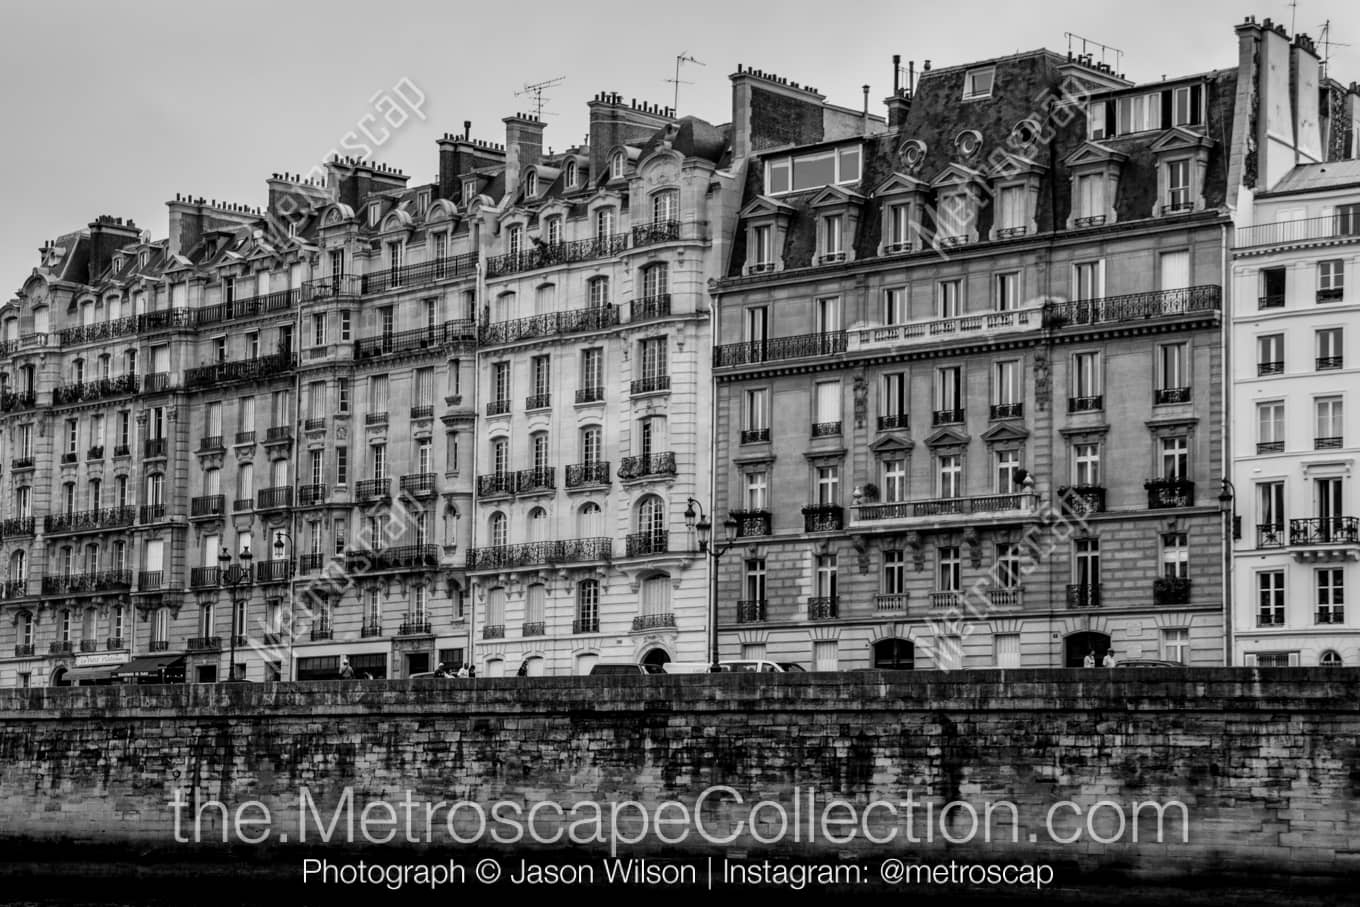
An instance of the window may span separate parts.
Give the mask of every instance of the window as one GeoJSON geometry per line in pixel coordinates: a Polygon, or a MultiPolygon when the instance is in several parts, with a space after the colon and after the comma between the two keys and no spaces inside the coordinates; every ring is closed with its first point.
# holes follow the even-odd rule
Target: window
{"type": "Polygon", "coordinates": [[[1321,261],[1317,265],[1318,277],[1317,302],[1341,300],[1344,296],[1344,261],[1340,259],[1321,261]]]}
{"type": "Polygon", "coordinates": [[[602,208],[596,211],[595,219],[596,239],[606,239],[613,235],[615,231],[616,216],[614,208],[602,208]]]}
{"type": "Polygon", "coordinates": [[[896,372],[883,375],[882,381],[881,412],[879,418],[879,429],[904,429],[908,427],[909,421],[907,405],[907,377],[905,373],[896,372]]]}
{"type": "Polygon", "coordinates": [[[905,501],[907,497],[907,484],[906,459],[899,457],[893,457],[882,461],[883,499],[884,503],[896,503],[905,501]]]}
{"type": "Polygon", "coordinates": [[[937,472],[937,497],[946,499],[959,498],[962,493],[962,458],[960,454],[941,454],[936,458],[937,472]]]}
{"type": "Polygon", "coordinates": [[[1000,588],[1008,590],[1018,589],[1022,578],[1020,548],[1019,544],[1008,542],[996,544],[995,553],[995,576],[997,584],[1000,588]]]}
{"type": "Polygon", "coordinates": [[[349,377],[337,377],[337,412],[342,414],[349,413],[351,408],[351,386],[349,377]]]}
{"type": "Polygon", "coordinates": [[[324,346],[326,343],[326,313],[316,313],[312,315],[313,341],[313,346],[324,346]]]}
{"type": "Polygon", "coordinates": [[[936,318],[953,318],[961,314],[960,307],[960,292],[962,280],[957,279],[940,281],[937,285],[937,295],[936,318]]]}
{"type": "Polygon", "coordinates": [[[496,512],[491,515],[488,524],[488,539],[492,547],[501,547],[507,543],[508,535],[508,522],[504,513],[496,512]]]}
{"type": "Polygon", "coordinates": [[[883,300],[883,325],[896,325],[905,323],[908,319],[906,289],[902,287],[884,289],[883,300]]]}
{"type": "Polygon", "coordinates": [[[1284,403],[1277,401],[1258,403],[1256,409],[1257,437],[1256,451],[1258,454],[1284,451],[1284,403]]]}
{"type": "Polygon", "coordinates": [[[1099,538],[1079,538],[1074,540],[1074,580],[1077,586],[1093,589],[1099,585],[1101,575],[1099,538]]]}
{"type": "Polygon", "coordinates": [[[751,244],[749,262],[749,270],[756,271],[768,270],[773,263],[772,246],[772,235],[773,231],[771,225],[756,225],[751,230],[751,244]]]}
{"type": "Polygon", "coordinates": [[[1017,668],[1021,667],[1020,648],[1020,635],[1016,633],[998,633],[993,636],[994,660],[996,668],[1017,668]]]}
{"type": "Polygon", "coordinates": [[[1006,272],[995,275],[994,286],[995,293],[994,306],[995,311],[1010,311],[1016,309],[1020,304],[1019,291],[1019,272],[1006,272]]]}
{"type": "Polygon", "coordinates": [[[768,472],[764,469],[754,469],[746,472],[745,477],[745,509],[752,511],[762,511],[767,509],[768,503],[768,472]]]}
{"type": "Polygon", "coordinates": [[[578,402],[585,402],[602,399],[604,382],[603,369],[603,350],[598,348],[592,348],[581,351],[580,372],[578,395],[578,402]]]}
{"type": "Polygon", "coordinates": [[[678,219],[679,203],[679,196],[677,190],[663,190],[652,196],[652,222],[660,224],[678,219]]]}
{"type": "Polygon", "coordinates": [[[564,177],[564,184],[567,189],[575,188],[578,178],[578,163],[574,160],[570,160],[566,162],[564,177]]]}
{"type": "Polygon", "coordinates": [[[537,172],[531,169],[525,176],[525,195],[531,198],[537,194],[538,188],[537,172]]]}
{"type": "Polygon", "coordinates": [[[338,556],[344,554],[346,549],[347,523],[346,519],[334,519],[332,531],[334,548],[334,554],[338,556]]]}
{"type": "Polygon", "coordinates": [[[998,237],[1016,236],[1025,234],[1027,230],[1028,213],[1026,201],[1027,188],[1023,186],[1002,186],[996,206],[996,220],[995,227],[998,237]]]}
{"type": "Polygon", "coordinates": [[[838,557],[834,554],[828,555],[817,555],[815,565],[815,592],[817,598],[834,599],[838,596],[838,557]]]}
{"type": "Polygon", "coordinates": [[[1344,622],[1344,568],[1325,568],[1315,570],[1317,603],[1316,624],[1339,624],[1344,622]]]}
{"type": "Polygon", "coordinates": [[[533,398],[530,402],[534,408],[548,405],[551,398],[551,361],[549,355],[538,355],[531,358],[531,382],[533,398]]]}
{"type": "Polygon", "coordinates": [[[813,641],[812,671],[829,672],[838,670],[838,642],[834,640],[820,641],[813,641]]]}
{"type": "Polygon", "coordinates": [[[1020,403],[1020,361],[1008,360],[995,363],[994,368],[993,402],[998,411],[994,413],[994,417],[1007,417],[1020,415],[1016,408],[1020,403]]]}
{"type": "Polygon", "coordinates": [[[964,416],[963,407],[962,368],[958,366],[949,366],[936,369],[935,393],[936,399],[936,424],[962,422],[964,416]]]}
{"type": "Polygon", "coordinates": [[[1256,517],[1258,534],[1257,547],[1279,546],[1284,544],[1283,532],[1284,524],[1284,481],[1269,481],[1256,484],[1256,517]]]}
{"type": "Polygon", "coordinates": [[[519,225],[513,225],[507,228],[506,241],[506,253],[511,256],[517,256],[521,253],[523,245],[523,227],[519,225]]]}
{"type": "Polygon", "coordinates": [[[909,251],[912,245],[911,238],[911,205],[902,203],[888,205],[886,216],[886,230],[887,242],[884,251],[889,253],[909,251]]]}
{"type": "Polygon", "coordinates": [[[1319,662],[1320,666],[1329,667],[1340,667],[1343,663],[1342,659],[1338,652],[1328,649],[1321,654],[1319,662]]]}
{"type": "Polygon", "coordinates": [[[537,470],[544,470],[549,467],[550,449],[548,432],[535,432],[531,438],[531,445],[532,467],[537,470]]]}
{"type": "Polygon", "coordinates": [[[1072,357],[1072,396],[1069,402],[1069,412],[1077,412],[1103,409],[1100,352],[1086,352],[1074,353],[1072,357]]]}
{"type": "Polygon", "coordinates": [[[78,447],[78,420],[69,418],[66,422],[66,450],[68,454],[76,454],[78,447]]]}
{"type": "Polygon", "coordinates": [[[817,467],[815,477],[817,502],[817,506],[833,506],[839,504],[839,489],[840,467],[834,464],[817,467]]]}
{"type": "Polygon", "coordinates": [[[1107,212],[1105,196],[1107,177],[1102,173],[1080,174],[1075,178],[1073,210],[1074,226],[1094,226],[1104,223],[1107,212]]]}
{"type": "Polygon", "coordinates": [[[623,178],[625,173],[626,156],[624,152],[620,151],[612,155],[610,161],[610,179],[614,180],[623,178]]]}
{"type": "Polygon", "coordinates": [[[840,297],[826,297],[817,299],[815,311],[817,333],[825,333],[839,332],[842,328],[840,305],[840,297]]]}
{"type": "Polygon", "coordinates": [[[1162,577],[1169,579],[1185,579],[1188,575],[1188,535],[1184,532],[1169,532],[1162,534],[1162,577]]]}
{"type": "Polygon", "coordinates": [[[830,214],[820,218],[819,223],[820,248],[822,261],[839,261],[844,260],[845,255],[842,247],[843,217],[839,214],[830,214]]]}
{"type": "Polygon", "coordinates": [[[906,594],[906,561],[905,552],[901,549],[886,549],[883,554],[883,567],[881,587],[881,594],[888,595],[899,595],[906,594]]]}
{"type": "Polygon", "coordinates": [[[1315,439],[1315,449],[1328,449],[1344,447],[1343,412],[1343,402],[1340,396],[1316,398],[1315,403],[1316,420],[1315,439]]]}
{"type": "Polygon", "coordinates": [[[581,462],[588,465],[600,462],[602,455],[602,432],[600,426],[589,426],[581,429],[579,438],[580,454],[581,462]]]}
{"type": "Polygon", "coordinates": [[[1258,626],[1282,626],[1285,622],[1285,576],[1282,570],[1261,571],[1257,575],[1258,616],[1258,626]]]}
{"type": "Polygon", "coordinates": [[[958,592],[961,588],[961,559],[959,546],[940,546],[937,550],[937,563],[936,590],[940,592],[958,592]]]}
{"type": "Polygon", "coordinates": [[[963,94],[963,100],[991,97],[995,75],[995,67],[987,67],[968,71],[965,75],[963,94]]]}
{"type": "Polygon", "coordinates": [[[1283,374],[1285,365],[1284,352],[1284,335],[1280,334],[1261,335],[1257,339],[1257,376],[1277,375],[1283,374]]]}
{"type": "Polygon", "coordinates": [[[493,403],[502,405],[508,410],[510,395],[510,362],[502,361],[493,364],[492,382],[493,386],[493,403]]]}
{"type": "Polygon", "coordinates": [[[667,354],[666,337],[645,339],[640,343],[641,361],[640,366],[641,376],[644,380],[661,378],[667,375],[667,354]]]}
{"type": "Polygon", "coordinates": [[[818,188],[826,185],[855,183],[859,181],[861,172],[861,155],[859,145],[854,145],[770,159],[766,161],[765,182],[767,193],[772,195],[818,188]]]}
{"type": "Polygon", "coordinates": [[[509,453],[508,455],[509,446],[508,441],[503,438],[499,438],[492,441],[491,445],[493,470],[496,475],[504,475],[508,468],[509,453]]]}
{"type": "Polygon", "coordinates": [[[1163,344],[1157,347],[1156,377],[1157,387],[1155,402],[1159,404],[1186,402],[1189,398],[1189,382],[1187,366],[1188,348],[1186,342],[1163,344]]]}
{"type": "Polygon", "coordinates": [[[1178,126],[1199,124],[1201,120],[1202,100],[1202,86],[1194,85],[1175,88],[1172,93],[1174,113],[1173,125],[1178,126]]]}
{"type": "Polygon", "coordinates": [[[840,381],[824,381],[816,383],[815,390],[816,424],[824,428],[824,433],[831,434],[839,434],[842,417],[841,408],[842,397],[840,381]]]}
{"type": "Polygon", "coordinates": [[[1190,175],[1190,161],[1186,159],[1171,160],[1166,164],[1167,194],[1164,211],[1169,212],[1175,212],[1187,210],[1193,207],[1191,196],[1190,175]]]}
{"type": "Polygon", "coordinates": [[[580,581],[577,586],[575,632],[599,632],[599,601],[600,597],[599,584],[597,580],[590,579],[580,581]]]}
{"type": "Polygon", "coordinates": [[[643,297],[648,298],[655,298],[668,294],[668,266],[664,263],[655,263],[642,269],[642,279],[643,297]]]}
{"type": "Polygon", "coordinates": [[[1022,489],[1018,478],[1019,464],[1019,450],[1000,450],[995,453],[996,471],[995,485],[997,494],[1016,494],[1022,489]]]}
{"type": "Polygon", "coordinates": [[[1165,481],[1185,481],[1189,480],[1188,457],[1188,442],[1186,437],[1162,437],[1160,445],[1160,460],[1161,478],[1165,481]]]}
{"type": "Polygon", "coordinates": [[[770,436],[769,430],[768,389],[759,388],[745,391],[743,442],[768,441],[770,436]]]}
{"type": "Polygon", "coordinates": [[[342,310],[339,314],[340,321],[339,338],[342,341],[347,342],[351,340],[351,313],[347,310],[342,310]]]}
{"type": "Polygon", "coordinates": [[[1183,664],[1188,664],[1189,638],[1189,630],[1185,628],[1164,628],[1162,632],[1162,659],[1183,664]]]}
{"type": "Polygon", "coordinates": [[[1316,340],[1316,370],[1342,369],[1344,363],[1343,352],[1343,328],[1318,329],[1315,334],[1316,340]]]}
{"type": "Polygon", "coordinates": [[[385,479],[387,475],[386,444],[370,444],[370,460],[372,467],[372,479],[385,479]]]}
{"type": "Polygon", "coordinates": [[[1091,301],[1103,297],[1103,261],[1080,262],[1073,266],[1073,298],[1079,301],[1091,301]]]}

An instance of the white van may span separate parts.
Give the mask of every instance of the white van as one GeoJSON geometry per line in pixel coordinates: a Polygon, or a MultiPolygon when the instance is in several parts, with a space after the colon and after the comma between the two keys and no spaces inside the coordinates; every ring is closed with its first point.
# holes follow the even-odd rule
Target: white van
{"type": "Polygon", "coordinates": [[[778,673],[783,673],[785,669],[776,662],[763,660],[744,660],[719,662],[719,666],[726,672],[778,673]]]}
{"type": "Polygon", "coordinates": [[[662,672],[668,674],[700,674],[709,672],[710,666],[708,662],[669,662],[662,665],[662,672]]]}

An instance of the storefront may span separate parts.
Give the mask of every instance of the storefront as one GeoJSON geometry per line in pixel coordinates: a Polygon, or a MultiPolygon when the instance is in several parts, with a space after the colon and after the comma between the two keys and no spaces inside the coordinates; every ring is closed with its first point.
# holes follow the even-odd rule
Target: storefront
{"type": "Polygon", "coordinates": [[[114,682],[140,684],[179,684],[185,682],[185,656],[181,653],[163,653],[137,657],[115,669],[113,676],[114,682]]]}
{"type": "Polygon", "coordinates": [[[121,652],[107,652],[76,655],[75,666],[65,673],[63,679],[67,684],[79,686],[108,685],[115,683],[115,672],[126,663],[126,654],[121,652]]]}

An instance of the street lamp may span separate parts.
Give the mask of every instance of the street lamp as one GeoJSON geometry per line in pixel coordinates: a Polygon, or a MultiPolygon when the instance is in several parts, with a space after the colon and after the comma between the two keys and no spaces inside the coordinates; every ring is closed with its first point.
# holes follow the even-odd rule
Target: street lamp
{"type": "Polygon", "coordinates": [[[1224,519],[1223,545],[1224,551],[1222,593],[1224,608],[1224,618],[1225,665],[1231,666],[1233,662],[1233,618],[1233,577],[1234,541],[1241,537],[1240,520],[1236,513],[1236,490],[1230,479],[1225,476],[1221,478],[1221,490],[1218,499],[1224,519]]]}
{"type": "Polygon", "coordinates": [[[713,562],[710,568],[709,597],[710,649],[710,673],[719,672],[718,599],[717,569],[719,560],[735,543],[738,521],[731,515],[723,522],[724,540],[721,545],[714,546],[710,544],[712,526],[700,502],[691,497],[687,501],[687,507],[684,514],[687,529],[698,532],[698,552],[711,556],[713,562]]]}
{"type": "Polygon", "coordinates": [[[238,598],[238,587],[244,582],[249,582],[247,577],[254,558],[247,545],[242,548],[239,556],[241,565],[234,574],[231,569],[232,555],[224,546],[219,556],[219,561],[223,566],[219,578],[219,583],[230,589],[232,609],[230,627],[231,642],[230,647],[228,680],[235,680],[235,657],[238,638],[238,615],[241,602],[238,598]]]}

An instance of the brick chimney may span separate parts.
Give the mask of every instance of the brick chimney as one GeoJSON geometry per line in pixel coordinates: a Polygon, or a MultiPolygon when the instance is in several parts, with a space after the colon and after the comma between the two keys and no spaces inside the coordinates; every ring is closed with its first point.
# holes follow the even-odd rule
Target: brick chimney
{"type": "Polygon", "coordinates": [[[274,173],[267,181],[269,199],[267,213],[270,218],[287,224],[329,204],[333,200],[325,183],[308,175],[285,173],[274,173]]]}
{"type": "Polygon", "coordinates": [[[1293,78],[1295,119],[1294,134],[1297,149],[1295,159],[1297,164],[1317,163],[1324,160],[1320,119],[1319,91],[1320,61],[1312,40],[1307,34],[1297,34],[1291,47],[1291,73],[1293,78]]]}
{"type": "Polygon", "coordinates": [[[525,168],[538,164],[542,158],[545,123],[518,114],[503,119],[506,129],[505,156],[505,182],[507,195],[513,195],[525,168]]]}
{"type": "Polygon", "coordinates": [[[505,166],[506,152],[503,146],[470,138],[471,121],[465,121],[462,135],[446,134],[438,140],[439,160],[438,197],[448,199],[459,199],[461,192],[461,182],[463,177],[478,169],[505,166]]]}
{"type": "Polygon", "coordinates": [[[893,95],[883,101],[887,108],[887,124],[890,130],[896,130],[905,125],[910,110],[912,98],[911,94],[912,86],[902,84],[901,56],[895,53],[892,58],[893,64],[893,95]]]}
{"type": "Polygon", "coordinates": [[[610,149],[619,145],[638,145],[650,138],[662,127],[674,121],[674,109],[636,101],[626,101],[618,92],[597,94],[587,105],[590,112],[589,135],[590,173],[593,178],[606,171],[610,149]]]}
{"type": "Polygon", "coordinates": [[[105,270],[111,262],[114,253],[119,249],[138,242],[140,238],[140,231],[131,219],[116,218],[106,215],[101,215],[88,225],[90,244],[88,266],[90,282],[105,270]]]}
{"type": "Polygon", "coordinates": [[[739,63],[737,72],[729,76],[733,87],[732,101],[733,153],[736,159],[741,160],[764,149],[778,145],[815,143],[826,139],[825,120],[825,97],[813,88],[773,73],[746,67],[739,63]],[[761,117],[756,115],[762,104],[778,104],[777,116],[761,117]],[[758,124],[763,122],[777,123],[780,135],[764,135],[758,124]]]}

